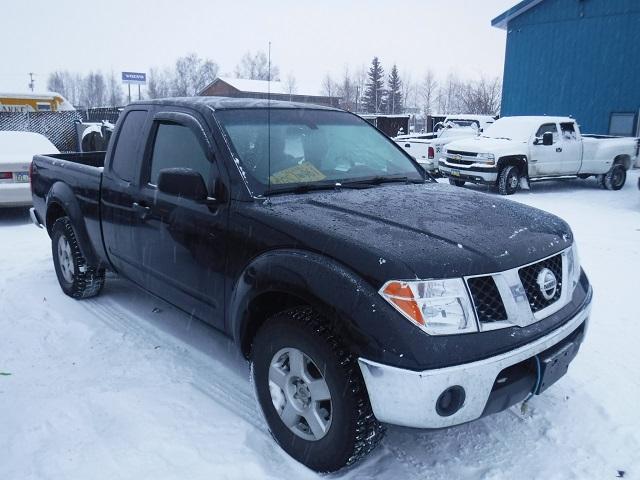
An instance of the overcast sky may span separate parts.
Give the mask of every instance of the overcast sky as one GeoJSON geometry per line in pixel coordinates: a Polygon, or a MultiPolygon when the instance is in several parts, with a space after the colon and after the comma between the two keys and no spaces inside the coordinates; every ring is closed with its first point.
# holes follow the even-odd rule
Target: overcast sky
{"type": "Polygon", "coordinates": [[[47,75],[54,70],[69,70],[85,73],[90,70],[115,71],[146,71],[153,66],[170,66],[178,56],[193,52],[216,61],[222,74],[231,73],[246,50],[267,49],[268,40],[272,42],[272,62],[279,66],[283,79],[290,71],[295,75],[300,93],[319,93],[321,79],[328,72],[338,77],[347,65],[355,68],[369,63],[375,54],[380,58],[387,73],[394,62],[398,64],[401,75],[410,73],[415,81],[431,68],[440,78],[452,72],[464,77],[502,75],[506,32],[490,27],[490,20],[517,2],[513,0],[406,0],[385,1],[295,0],[248,1],[162,0],[98,0],[89,2],[68,0],[2,0],[0,91],[25,91],[28,83],[28,72],[36,72],[36,89],[45,90],[47,75]]]}

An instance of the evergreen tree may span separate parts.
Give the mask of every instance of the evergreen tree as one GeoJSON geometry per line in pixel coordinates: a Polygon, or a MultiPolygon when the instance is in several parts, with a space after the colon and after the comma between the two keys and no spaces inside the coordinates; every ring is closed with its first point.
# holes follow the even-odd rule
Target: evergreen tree
{"type": "Polygon", "coordinates": [[[385,100],[384,77],[384,71],[382,66],[379,61],[378,57],[374,57],[368,73],[368,77],[363,98],[363,110],[368,113],[376,113],[384,111],[385,100]]]}
{"type": "Polygon", "coordinates": [[[398,114],[403,112],[403,107],[402,84],[397,67],[394,63],[388,79],[388,93],[386,101],[387,112],[390,114],[398,114]]]}

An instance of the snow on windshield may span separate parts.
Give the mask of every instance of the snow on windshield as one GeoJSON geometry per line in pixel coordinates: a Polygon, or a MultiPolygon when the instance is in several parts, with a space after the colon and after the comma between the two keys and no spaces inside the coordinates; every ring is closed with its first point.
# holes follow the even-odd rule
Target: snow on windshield
{"type": "Polygon", "coordinates": [[[526,142],[530,138],[532,131],[532,124],[530,120],[516,117],[506,117],[498,120],[488,127],[487,127],[482,136],[490,138],[501,138],[526,142]]]}

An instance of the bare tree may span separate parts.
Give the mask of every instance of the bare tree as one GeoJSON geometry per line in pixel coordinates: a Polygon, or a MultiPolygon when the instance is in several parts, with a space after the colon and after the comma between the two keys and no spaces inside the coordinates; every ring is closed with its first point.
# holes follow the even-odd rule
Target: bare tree
{"type": "Polygon", "coordinates": [[[465,113],[494,115],[498,113],[500,109],[501,91],[501,81],[499,77],[489,79],[482,76],[479,80],[469,82],[463,85],[460,92],[460,98],[461,106],[465,113]]]}
{"type": "Polygon", "coordinates": [[[157,68],[151,68],[149,72],[147,87],[147,94],[150,99],[170,97],[172,93],[171,87],[173,82],[173,73],[168,69],[161,70],[157,68]]]}
{"type": "Polygon", "coordinates": [[[99,71],[95,72],[89,72],[83,80],[81,90],[80,101],[83,106],[90,108],[100,107],[104,106],[107,98],[107,89],[105,80],[103,74],[99,71]]]}
{"type": "Polygon", "coordinates": [[[425,116],[434,113],[433,111],[436,101],[438,95],[437,91],[438,85],[433,71],[428,70],[423,77],[420,87],[420,92],[422,109],[425,116]]]}
{"type": "Polygon", "coordinates": [[[210,59],[201,59],[196,53],[191,53],[186,56],[178,58],[175,65],[175,74],[173,77],[173,94],[177,96],[191,96],[199,94],[201,90],[214,80],[218,71],[218,65],[210,59]]]}
{"type": "Polygon", "coordinates": [[[117,77],[112,70],[107,80],[107,101],[108,105],[113,107],[122,106],[124,103],[124,98],[122,89],[121,84],[117,77]]]}
{"type": "Polygon", "coordinates": [[[55,92],[60,94],[66,98],[67,94],[65,78],[65,72],[59,71],[54,71],[49,75],[47,83],[47,89],[50,91],[55,92]]]}
{"type": "Polygon", "coordinates": [[[321,85],[321,94],[329,97],[336,96],[337,85],[328,72],[323,79],[321,85]]]}
{"type": "Polygon", "coordinates": [[[235,69],[235,75],[237,78],[261,80],[279,80],[279,68],[272,63],[270,73],[268,58],[264,51],[258,51],[253,55],[251,51],[247,51],[238,64],[235,69]]]}
{"type": "Polygon", "coordinates": [[[284,86],[285,92],[291,96],[297,93],[297,82],[295,77],[291,71],[287,76],[284,82],[284,86]]]}
{"type": "Polygon", "coordinates": [[[336,89],[337,94],[341,99],[341,107],[346,110],[351,111],[355,111],[356,105],[357,88],[355,80],[351,76],[348,66],[345,66],[342,78],[336,89]]]}
{"type": "Polygon", "coordinates": [[[437,101],[438,113],[444,114],[463,113],[470,113],[461,111],[465,109],[462,106],[461,95],[464,85],[456,75],[451,72],[438,90],[437,101]]]}

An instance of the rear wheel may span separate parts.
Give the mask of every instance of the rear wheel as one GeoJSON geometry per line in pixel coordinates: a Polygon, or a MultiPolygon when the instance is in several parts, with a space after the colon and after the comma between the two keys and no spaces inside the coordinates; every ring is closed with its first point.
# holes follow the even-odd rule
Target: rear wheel
{"type": "Polygon", "coordinates": [[[601,176],[601,183],[604,188],[608,190],[620,190],[624,185],[626,181],[626,169],[623,165],[618,163],[613,165],[611,169],[605,175],[601,176]]]}
{"type": "Polygon", "coordinates": [[[316,471],[331,472],[352,464],[375,448],[383,437],[384,429],[373,415],[364,383],[356,359],[341,343],[325,319],[309,307],[298,307],[277,314],[268,320],[257,333],[252,349],[252,372],[257,398],[274,439],[293,458],[316,471]]]}
{"type": "Polygon", "coordinates": [[[498,177],[498,183],[497,181],[498,190],[501,195],[510,195],[514,194],[517,190],[520,184],[520,172],[518,167],[512,165],[508,165],[502,169],[498,177]]]}
{"type": "Polygon", "coordinates": [[[55,222],[52,228],[52,253],[56,274],[60,285],[64,293],[74,298],[89,298],[99,294],[104,284],[105,278],[105,270],[88,266],[86,259],[81,252],[72,226],[68,217],[62,217],[55,222]]]}
{"type": "Polygon", "coordinates": [[[450,184],[458,187],[462,187],[464,186],[466,182],[464,180],[460,180],[451,178],[449,178],[449,182],[450,184]]]}

